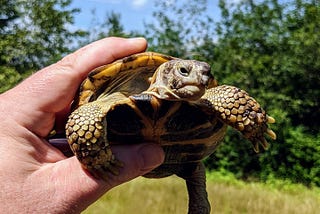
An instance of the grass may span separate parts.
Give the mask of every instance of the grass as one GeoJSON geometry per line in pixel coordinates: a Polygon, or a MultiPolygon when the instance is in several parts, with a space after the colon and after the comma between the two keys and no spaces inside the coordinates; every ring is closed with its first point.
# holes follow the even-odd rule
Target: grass
{"type": "MultiPolygon", "coordinates": [[[[221,174],[211,174],[208,175],[207,189],[212,208],[212,213],[218,214],[221,213],[226,214],[230,213],[261,214],[314,214],[319,213],[320,203],[320,188],[309,189],[301,185],[295,184],[289,184],[285,182],[278,181],[267,184],[254,182],[246,183],[235,179],[229,176],[221,176],[221,174]]],[[[162,179],[153,179],[139,178],[116,188],[106,194],[84,212],[86,214],[95,214],[106,213],[111,214],[115,213],[120,214],[129,213],[133,214],[137,213],[141,214],[148,213],[158,214],[171,213],[187,213],[187,201],[188,201],[186,188],[183,180],[177,177],[173,176],[162,179]]]]}

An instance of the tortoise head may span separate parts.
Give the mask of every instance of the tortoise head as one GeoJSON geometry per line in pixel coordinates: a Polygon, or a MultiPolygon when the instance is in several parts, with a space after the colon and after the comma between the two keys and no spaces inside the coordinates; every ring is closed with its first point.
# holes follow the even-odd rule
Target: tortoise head
{"type": "Polygon", "coordinates": [[[155,96],[161,99],[172,100],[189,100],[187,101],[197,100],[202,97],[205,92],[206,87],[212,82],[213,78],[210,72],[211,70],[209,64],[202,62],[194,60],[189,60],[175,59],[162,64],[158,67],[153,76],[150,80],[150,88],[145,92],[155,96]]]}

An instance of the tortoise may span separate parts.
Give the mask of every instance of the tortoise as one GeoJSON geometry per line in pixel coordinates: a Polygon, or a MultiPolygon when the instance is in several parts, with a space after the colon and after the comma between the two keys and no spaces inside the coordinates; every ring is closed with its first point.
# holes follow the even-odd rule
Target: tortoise
{"type": "Polygon", "coordinates": [[[81,163],[83,167],[97,177],[107,180],[111,174],[117,175],[123,164],[113,155],[110,145],[117,144],[129,144],[145,142],[160,143],[165,153],[164,163],[144,176],[150,178],[160,178],[174,174],[186,180],[189,197],[189,213],[210,213],[210,205],[207,197],[204,165],[201,160],[213,153],[223,139],[228,125],[241,132],[245,138],[249,139],[253,145],[255,151],[259,151],[259,145],[266,149],[268,144],[264,136],[269,135],[272,139],[276,138],[275,132],[268,128],[268,123],[275,123],[274,119],[266,114],[257,101],[246,92],[234,86],[218,85],[212,74],[209,64],[194,60],[185,60],[153,52],[146,52],[132,55],[95,69],[89,73],[88,77],[83,81],[75,98],[72,112],[66,125],[66,136],[71,149],[81,163]]]}

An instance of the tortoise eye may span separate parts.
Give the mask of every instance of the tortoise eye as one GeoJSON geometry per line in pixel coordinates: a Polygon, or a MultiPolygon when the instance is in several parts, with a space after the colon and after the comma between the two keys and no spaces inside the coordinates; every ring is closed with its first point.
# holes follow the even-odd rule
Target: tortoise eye
{"type": "Polygon", "coordinates": [[[189,70],[183,67],[182,66],[179,70],[179,71],[182,76],[186,76],[186,78],[189,74],[189,70]]]}

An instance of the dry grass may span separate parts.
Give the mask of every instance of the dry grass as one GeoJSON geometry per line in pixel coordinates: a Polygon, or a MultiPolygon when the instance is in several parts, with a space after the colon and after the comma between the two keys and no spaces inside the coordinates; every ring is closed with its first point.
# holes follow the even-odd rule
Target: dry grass
{"type": "MultiPolygon", "coordinates": [[[[320,198],[319,189],[312,190],[299,186],[291,186],[289,189],[283,188],[279,190],[268,185],[256,183],[232,182],[211,179],[207,183],[207,188],[213,212],[217,214],[221,213],[225,214],[229,213],[264,214],[314,214],[319,213],[320,203],[320,198]]],[[[179,178],[173,177],[162,179],[151,179],[139,178],[126,184],[114,189],[88,208],[84,213],[87,214],[95,214],[106,213],[111,214],[115,213],[120,214],[128,213],[133,214],[137,213],[141,214],[148,213],[156,214],[175,213],[187,213],[187,194],[184,182],[179,178]]]]}

